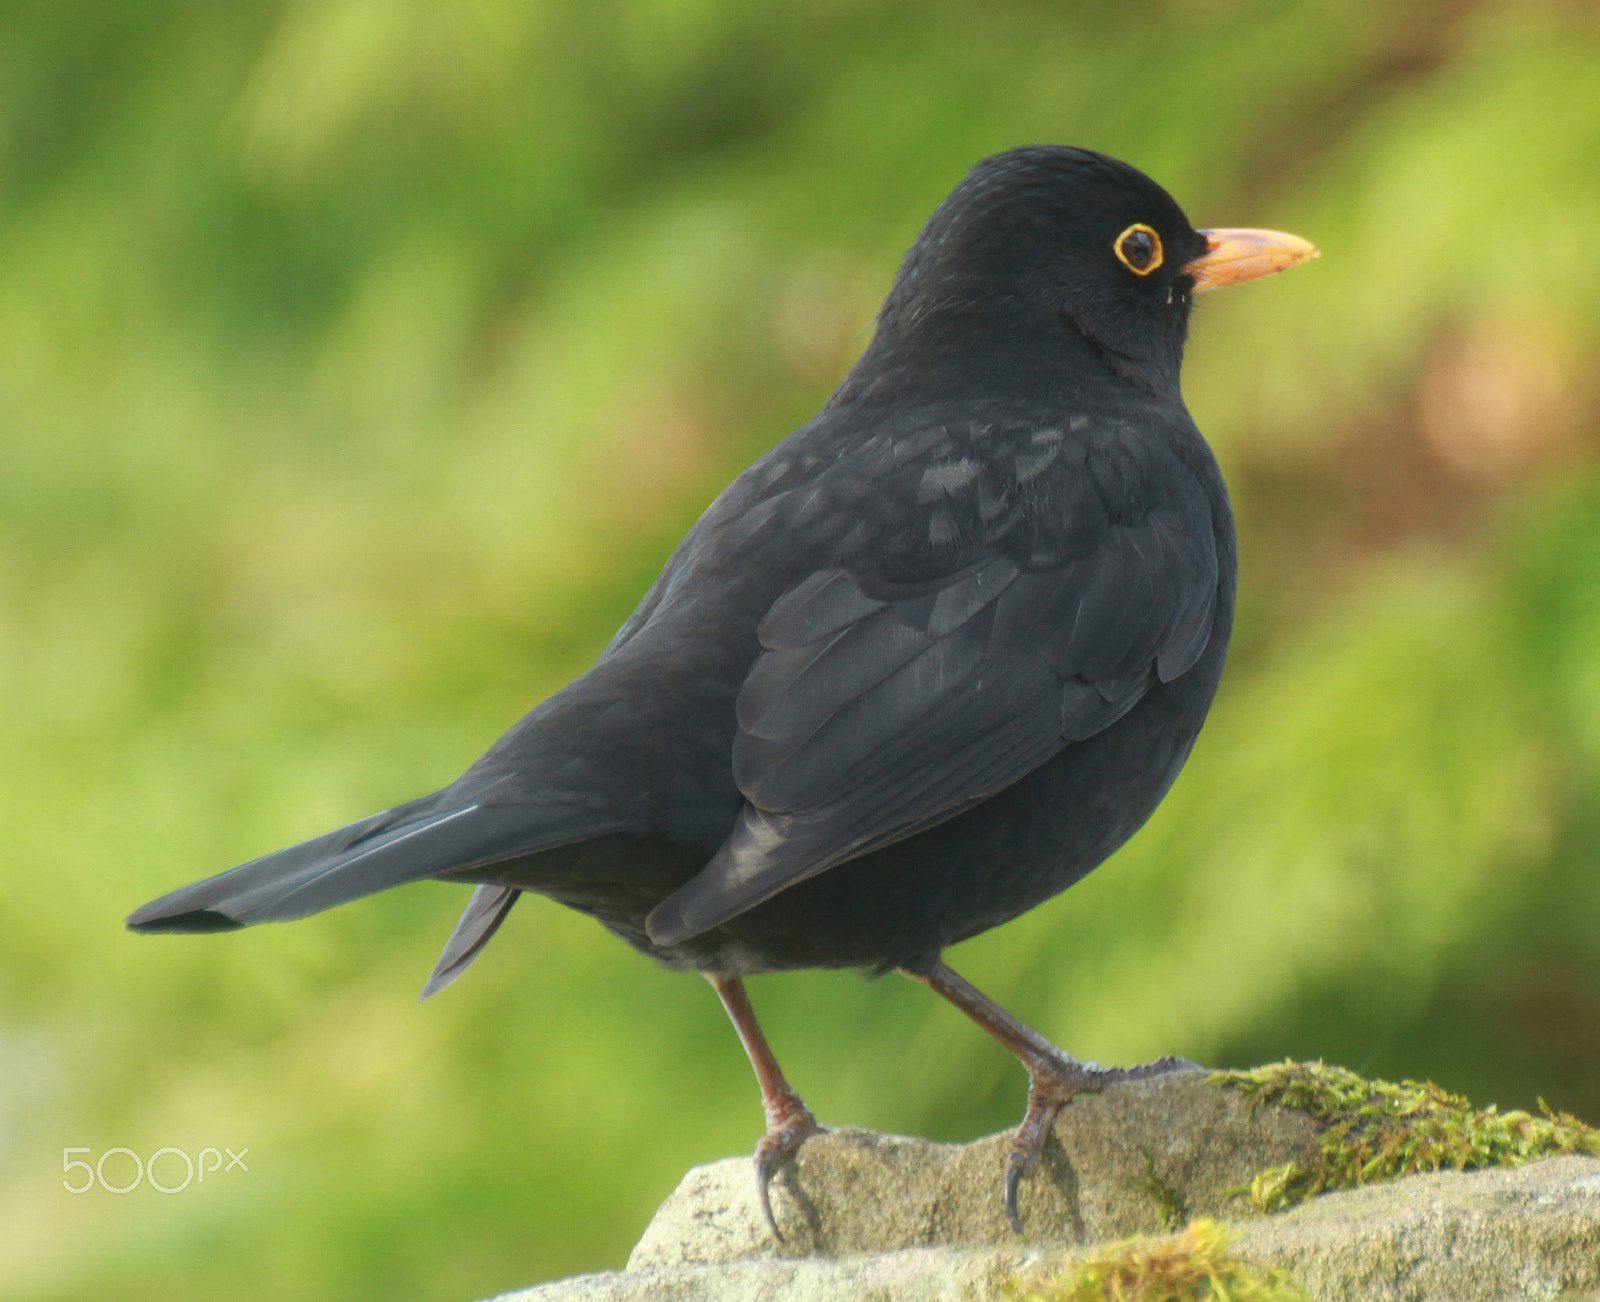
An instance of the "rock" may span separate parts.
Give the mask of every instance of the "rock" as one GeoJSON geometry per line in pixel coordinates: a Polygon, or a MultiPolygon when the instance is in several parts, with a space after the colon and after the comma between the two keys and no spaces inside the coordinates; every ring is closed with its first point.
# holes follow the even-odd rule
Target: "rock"
{"type": "Polygon", "coordinates": [[[1503,1299],[1566,1298],[1600,1291],[1600,1159],[1570,1156],[1543,1160],[1519,1168],[1430,1174],[1324,1195],[1288,1212],[1246,1224],[1232,1251],[1237,1257],[1285,1268],[1313,1299],[1360,1299],[1364,1302],[1499,1302],[1503,1299]]]}
{"type": "Polygon", "coordinates": [[[848,1129],[811,1140],[774,1182],[773,1208],[786,1240],[776,1244],[758,1213],[748,1157],[729,1159],[690,1171],[647,1228],[624,1271],[578,1277],[503,1296],[498,1302],[718,1302],[759,1297],[773,1302],[921,1298],[971,1302],[1001,1298],[1010,1283],[1059,1275],[1084,1247],[1135,1234],[1157,1234],[1201,1215],[1232,1223],[1239,1236],[1228,1252],[1243,1262],[1284,1269],[1317,1301],[1497,1302],[1510,1298],[1600,1297],[1600,1159],[1578,1156],[1554,1158],[1515,1169],[1424,1175],[1320,1196],[1288,1212],[1265,1216],[1236,1192],[1263,1169],[1316,1160],[1320,1126],[1304,1113],[1269,1105],[1250,1106],[1199,1071],[1121,1085],[1075,1101],[1059,1116],[1040,1171],[1023,1190],[1024,1239],[1014,1237],[1005,1223],[999,1188],[1010,1136],[1004,1132],[960,1147],[848,1129]]]}
{"type": "Polygon", "coordinates": [[[982,1249],[920,1248],[841,1258],[765,1258],[637,1272],[631,1270],[574,1277],[501,1297],[493,1302],[855,1302],[999,1302],[1007,1285],[1022,1272],[1065,1265],[1065,1251],[1033,1253],[1021,1247],[982,1249]]]}
{"type": "MultiPolygon", "coordinates": [[[[810,1141],[773,1182],[772,1207],[785,1242],[776,1246],[758,1208],[749,1158],[729,1159],[690,1171],[654,1217],[628,1262],[629,1271],[718,1262],[755,1256],[844,1255],[932,1245],[972,1246],[1014,1243],[1004,1212],[1000,1187],[1011,1140],[1007,1131],[961,1146],[844,1128],[810,1141]]],[[[1210,1085],[1199,1070],[1121,1085],[1076,1100],[1059,1115],[1039,1171],[1023,1188],[1020,1201],[1026,1240],[1078,1245],[1145,1232],[1158,1233],[1198,1214],[1233,1219],[1252,1210],[1225,1192],[1245,1185],[1264,1167],[1314,1159],[1318,1126],[1304,1115],[1269,1106],[1250,1111],[1238,1094],[1210,1085]]]]}

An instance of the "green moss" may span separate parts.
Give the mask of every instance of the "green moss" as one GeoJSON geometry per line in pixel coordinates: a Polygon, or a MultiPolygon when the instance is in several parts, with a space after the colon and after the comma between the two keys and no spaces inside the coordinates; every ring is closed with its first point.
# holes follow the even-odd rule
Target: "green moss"
{"type": "Polygon", "coordinates": [[[1213,1073],[1211,1081],[1243,1092],[1251,1108],[1268,1103],[1304,1112],[1324,1123],[1318,1163],[1308,1166],[1293,1163],[1259,1172],[1249,1187],[1236,1190],[1263,1211],[1279,1211],[1319,1193],[1418,1172],[1520,1165],[1541,1158],[1573,1153],[1600,1156],[1600,1131],[1540,1102],[1541,1116],[1518,1110],[1501,1113],[1493,1106],[1475,1111],[1469,1101],[1428,1082],[1390,1082],[1367,1080],[1348,1070],[1319,1063],[1282,1062],[1246,1071],[1213,1073]]]}
{"type": "Polygon", "coordinates": [[[1169,1231],[1177,1231],[1190,1219],[1188,1205],[1180,1191],[1161,1177],[1156,1170],[1152,1154],[1147,1150],[1143,1152],[1145,1173],[1142,1177],[1130,1177],[1128,1183],[1137,1190],[1147,1195],[1155,1204],[1162,1227],[1169,1231]]]}
{"type": "Polygon", "coordinates": [[[1264,1270],[1230,1257],[1228,1250],[1236,1236],[1214,1221],[1203,1218],[1190,1223],[1181,1233],[1168,1237],[1139,1236],[1101,1246],[1053,1277],[1013,1286],[1007,1293],[1016,1302],[1304,1302],[1305,1296],[1281,1270],[1264,1270]]]}

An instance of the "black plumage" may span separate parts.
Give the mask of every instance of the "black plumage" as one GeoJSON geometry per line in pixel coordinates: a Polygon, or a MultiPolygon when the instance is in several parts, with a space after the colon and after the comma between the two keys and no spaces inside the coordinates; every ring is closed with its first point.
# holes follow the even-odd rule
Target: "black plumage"
{"type": "Polygon", "coordinates": [[[1127,1074],[1081,1065],[1013,1021],[943,965],[941,951],[1055,895],[1100,863],[1146,820],[1185,762],[1219,683],[1234,610],[1235,538],[1221,473],[1179,396],[1179,369],[1193,292],[1288,266],[1313,252],[1302,242],[1264,232],[1196,232],[1164,190],[1127,165],[1088,151],[1040,146],[982,161],[931,217],[886,298],[872,342],[823,411],[742,474],[705,512],[593,668],[514,725],[466,774],[443,790],[167,895],[131,915],[136,931],[208,931],[298,917],[421,877],[479,884],[424,993],[447,985],[476,957],[522,892],[534,891],[589,914],[640,951],[710,976],[735,1020],[761,1079],[770,1125],[757,1156],[762,1203],[773,1166],[818,1128],[771,1058],[739,981],[748,973],[802,967],[901,969],[951,998],[1023,1057],[1033,1088],[1006,1185],[1010,1211],[1054,1111],[1072,1094],[1127,1074]]]}

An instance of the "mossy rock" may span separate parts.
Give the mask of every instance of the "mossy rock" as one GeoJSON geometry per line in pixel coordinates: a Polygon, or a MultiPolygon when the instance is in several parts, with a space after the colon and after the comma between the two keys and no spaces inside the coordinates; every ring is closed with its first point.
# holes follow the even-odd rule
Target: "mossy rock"
{"type": "Polygon", "coordinates": [[[1475,1110],[1469,1101],[1430,1082],[1368,1080],[1342,1067],[1287,1061],[1250,1070],[1212,1073],[1211,1082],[1240,1092],[1252,1107],[1273,1106],[1303,1113],[1321,1124],[1316,1161],[1295,1161],[1261,1170],[1242,1192],[1259,1211],[1278,1212],[1320,1193],[1423,1172],[1513,1167],[1543,1158],[1570,1155],[1600,1156],[1600,1130],[1540,1103],[1541,1116],[1518,1110],[1502,1113],[1494,1106],[1475,1110]]]}
{"type": "Polygon", "coordinates": [[[747,1156],[691,1170],[646,1230],[625,1271],[580,1277],[514,1295],[518,1302],[715,1302],[759,1296],[771,1302],[863,1302],[911,1297],[961,1302],[1208,1302],[1225,1298],[1241,1302],[1491,1302],[1516,1297],[1600,1299],[1600,1160],[1600,1133],[1569,1116],[1478,1109],[1431,1084],[1373,1082],[1325,1065],[1282,1063],[1248,1072],[1188,1072],[1114,1086],[1063,1108],[1023,1202],[1025,1236],[1017,1238],[1007,1226],[999,1192],[1009,1132],[959,1146],[845,1129],[811,1140],[774,1183],[774,1209],[785,1239],[774,1241],[758,1210],[747,1156]]]}
{"type": "Polygon", "coordinates": [[[1281,1270],[1243,1260],[1232,1251],[1239,1235],[1209,1218],[1200,1218],[1174,1234],[1158,1237],[1138,1236],[1092,1249],[1063,1267],[1022,1278],[1006,1290],[1007,1302],[1308,1302],[1307,1295],[1281,1270]]]}

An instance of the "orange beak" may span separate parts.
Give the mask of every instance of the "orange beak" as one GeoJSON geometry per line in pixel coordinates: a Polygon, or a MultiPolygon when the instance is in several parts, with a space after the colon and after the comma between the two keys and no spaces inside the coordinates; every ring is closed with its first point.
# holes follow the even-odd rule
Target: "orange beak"
{"type": "Polygon", "coordinates": [[[1276,231],[1252,229],[1211,229],[1198,232],[1207,239],[1207,251],[1185,265],[1182,271],[1194,280],[1194,292],[1198,293],[1285,271],[1305,261],[1320,256],[1317,248],[1299,237],[1276,231]]]}

